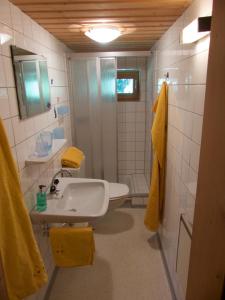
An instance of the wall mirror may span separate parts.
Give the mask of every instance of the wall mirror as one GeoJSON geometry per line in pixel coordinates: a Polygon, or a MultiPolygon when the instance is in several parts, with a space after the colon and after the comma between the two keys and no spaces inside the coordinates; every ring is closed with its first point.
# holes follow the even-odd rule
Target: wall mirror
{"type": "Polygon", "coordinates": [[[46,58],[15,46],[11,46],[12,59],[16,86],[18,103],[20,118],[25,119],[42,113],[49,110],[51,108],[50,91],[49,79],[48,75],[47,62],[46,58]]]}

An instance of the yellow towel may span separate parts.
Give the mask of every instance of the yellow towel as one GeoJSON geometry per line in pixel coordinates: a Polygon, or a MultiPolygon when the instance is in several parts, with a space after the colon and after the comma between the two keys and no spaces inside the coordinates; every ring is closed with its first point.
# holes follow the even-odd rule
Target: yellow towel
{"type": "Polygon", "coordinates": [[[57,228],[55,227],[50,229],[50,238],[52,249],[53,256],[56,266],[61,267],[70,267],[90,265],[93,264],[93,261],[95,249],[93,233],[93,229],[91,227],[79,228],[67,227],[61,228],[57,228]]]}
{"type": "Polygon", "coordinates": [[[152,137],[153,151],[153,161],[151,181],[148,203],[144,221],[147,228],[152,231],[157,231],[159,225],[162,218],[164,202],[165,173],[166,144],[167,130],[168,99],[168,85],[164,82],[161,89],[160,93],[153,107],[153,111],[155,111],[155,116],[151,132],[152,137]]]}
{"type": "Polygon", "coordinates": [[[82,151],[75,147],[69,147],[63,154],[61,158],[61,163],[63,167],[75,168],[79,168],[84,158],[84,155],[82,151]]]}
{"type": "Polygon", "coordinates": [[[47,282],[47,276],[42,259],[35,240],[28,212],[24,204],[24,200],[19,181],[17,170],[1,119],[0,120],[0,261],[3,272],[9,300],[20,300],[35,292],[47,282]]]}

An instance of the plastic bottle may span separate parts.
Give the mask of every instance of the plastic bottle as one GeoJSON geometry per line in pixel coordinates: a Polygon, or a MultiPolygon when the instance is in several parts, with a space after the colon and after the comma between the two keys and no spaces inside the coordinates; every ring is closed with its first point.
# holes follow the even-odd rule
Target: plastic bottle
{"type": "Polygon", "coordinates": [[[47,207],[46,192],[43,192],[43,188],[47,187],[44,185],[39,185],[39,192],[37,193],[36,204],[36,210],[39,212],[45,211],[47,207]]]}

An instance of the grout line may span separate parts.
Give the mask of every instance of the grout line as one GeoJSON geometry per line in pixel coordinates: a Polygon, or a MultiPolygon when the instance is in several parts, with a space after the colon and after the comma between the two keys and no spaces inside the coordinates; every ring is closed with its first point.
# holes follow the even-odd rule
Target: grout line
{"type": "MultiPolygon", "coordinates": [[[[161,69],[155,69],[158,70],[165,68],[177,66],[175,65],[178,64],[185,62],[186,60],[190,60],[189,59],[201,54],[205,52],[209,52],[209,51],[208,47],[207,49],[202,49],[204,50],[189,55],[187,55],[187,57],[180,59],[179,59],[176,61],[175,61],[168,65],[160,68],[161,69]]],[[[161,53],[160,52],[162,52],[165,50],[163,49],[158,49],[155,51],[159,52],[157,55],[159,56],[157,57],[159,57],[161,53]]],[[[180,50],[183,51],[185,51],[185,49],[180,50]]]]}
{"type": "MultiPolygon", "coordinates": [[[[61,119],[57,119],[59,118],[55,119],[55,121],[51,123],[37,131],[33,134],[31,136],[27,137],[20,142],[18,143],[15,142],[14,146],[12,147],[17,146],[28,140],[36,135],[42,131],[48,128],[49,127],[53,126],[54,124],[60,120],[61,122],[61,119]]],[[[69,113],[68,115],[63,117],[64,119],[62,120],[66,120],[67,117],[71,115],[69,113]]],[[[13,118],[9,118],[9,119],[13,119],[14,117],[13,118]]],[[[14,133],[14,129],[13,128],[13,133],[14,133]]],[[[11,126],[13,127],[13,125],[11,126]]]]}
{"type": "Polygon", "coordinates": [[[172,124],[170,123],[167,124],[176,130],[181,134],[190,140],[194,143],[199,146],[201,146],[201,143],[199,143],[194,140],[189,136],[188,136],[183,132],[172,124]]]}
{"type": "Polygon", "coordinates": [[[166,259],[165,253],[163,249],[159,233],[156,233],[157,240],[159,244],[160,250],[161,255],[162,259],[166,274],[168,280],[169,288],[170,286],[171,295],[173,300],[178,300],[175,293],[174,287],[172,282],[172,278],[171,278],[168,266],[166,259]]]}
{"type": "Polygon", "coordinates": [[[201,114],[195,112],[187,109],[185,109],[179,106],[169,103],[168,107],[169,106],[173,106],[171,107],[177,108],[183,111],[192,113],[193,114],[203,117],[204,113],[204,112],[201,114]]]}
{"type": "MultiPolygon", "coordinates": [[[[177,151],[175,147],[171,144],[170,145],[177,154],[181,156],[182,160],[186,161],[185,162],[192,171],[197,175],[198,175],[198,171],[197,171],[194,169],[193,168],[190,163],[191,162],[187,162],[186,158],[185,160],[182,154],[177,151]]],[[[181,179],[181,176],[178,172],[175,173],[178,173],[178,174],[181,179]]],[[[171,160],[170,160],[171,162],[173,161],[171,160]]]]}

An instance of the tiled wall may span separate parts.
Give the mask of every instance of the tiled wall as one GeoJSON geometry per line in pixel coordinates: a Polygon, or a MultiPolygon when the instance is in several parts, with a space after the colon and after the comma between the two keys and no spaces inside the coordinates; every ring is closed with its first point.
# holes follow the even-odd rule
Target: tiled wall
{"type": "MultiPolygon", "coordinates": [[[[169,72],[169,105],[168,128],[167,161],[166,189],[164,219],[160,234],[163,248],[166,258],[170,273],[178,299],[184,299],[184,295],[185,291],[182,290],[180,282],[176,272],[176,265],[177,243],[178,239],[180,214],[184,213],[191,224],[193,221],[193,217],[195,201],[201,138],[205,91],[209,43],[209,36],[194,44],[190,45],[181,45],[179,41],[179,36],[182,29],[197,17],[211,15],[212,7],[212,0],[195,0],[187,10],[167,32],[163,36],[152,49],[153,53],[149,60],[148,65],[149,72],[153,72],[154,77],[151,94],[153,96],[148,98],[148,103],[152,102],[160,88],[166,72],[169,72]]],[[[145,146],[149,147],[148,141],[145,146]]]]}
{"type": "MultiPolygon", "coordinates": [[[[43,184],[48,185],[52,176],[60,166],[59,161],[59,155],[55,156],[49,163],[38,165],[25,166],[25,158],[33,151],[36,137],[40,130],[51,130],[55,127],[59,126],[63,126],[65,130],[65,135],[68,141],[68,145],[71,144],[71,139],[70,116],[59,119],[54,117],[53,107],[63,103],[69,106],[68,91],[68,85],[66,69],[66,52],[69,51],[66,47],[26,15],[21,12],[18,8],[11,4],[6,0],[0,0],[0,32],[9,34],[12,38],[9,42],[0,46],[0,115],[3,120],[14,156],[18,167],[22,187],[25,197],[26,204],[29,210],[34,206],[35,200],[35,196],[39,184],[43,184]],[[22,121],[19,118],[14,79],[9,46],[12,44],[30,51],[47,57],[48,65],[49,78],[54,80],[51,86],[51,97],[52,107],[51,111],[36,116],[22,121]]],[[[35,233],[50,276],[54,268],[48,244],[48,238],[43,236],[41,226],[34,226],[35,233]]],[[[45,292],[46,286],[36,295],[29,299],[42,300],[45,292]]]]}
{"type": "Polygon", "coordinates": [[[121,175],[140,174],[144,174],[144,162],[145,140],[145,113],[146,91],[146,57],[119,57],[117,60],[117,69],[136,69],[140,70],[140,102],[118,102],[118,172],[119,176],[121,175]]]}

